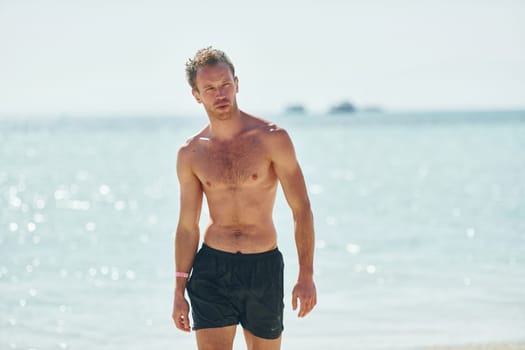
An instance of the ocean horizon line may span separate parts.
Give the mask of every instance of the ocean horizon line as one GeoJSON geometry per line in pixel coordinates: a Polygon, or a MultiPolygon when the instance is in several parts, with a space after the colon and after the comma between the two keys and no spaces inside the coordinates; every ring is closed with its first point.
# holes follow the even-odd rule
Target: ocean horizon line
{"type": "MultiPolygon", "coordinates": [[[[399,115],[404,114],[408,115],[423,114],[470,114],[479,113],[483,114],[492,113],[525,113],[525,106],[521,107],[497,108],[395,108],[391,109],[387,108],[377,110],[357,109],[355,111],[347,113],[331,113],[328,111],[307,110],[301,113],[287,112],[285,110],[268,112],[248,111],[248,113],[265,118],[265,116],[273,117],[286,115],[299,116],[319,117],[324,116],[341,116],[348,117],[362,115],[399,115]]],[[[23,119],[27,120],[66,119],[77,119],[94,118],[98,119],[135,118],[165,118],[169,119],[173,118],[182,119],[206,117],[205,112],[200,112],[107,112],[85,113],[70,113],[66,112],[54,113],[6,113],[0,114],[0,121],[6,120],[23,119]]]]}
{"type": "MultiPolygon", "coordinates": [[[[380,106],[373,110],[357,107],[354,112],[344,113],[332,113],[328,110],[319,110],[306,108],[303,113],[286,112],[286,107],[278,111],[258,111],[255,109],[250,109],[248,113],[262,117],[269,116],[295,115],[302,116],[327,116],[336,115],[347,116],[368,114],[384,115],[411,114],[440,114],[445,113],[449,114],[458,113],[512,113],[525,112],[525,106],[493,107],[494,108],[474,107],[446,107],[440,108],[436,107],[422,108],[391,108],[380,106]]],[[[79,118],[148,118],[152,117],[159,118],[195,118],[205,116],[205,111],[197,112],[188,112],[181,111],[177,112],[96,112],[92,113],[74,112],[38,113],[25,113],[21,112],[9,113],[0,113],[0,120],[26,119],[30,120],[34,119],[79,118]]]]}

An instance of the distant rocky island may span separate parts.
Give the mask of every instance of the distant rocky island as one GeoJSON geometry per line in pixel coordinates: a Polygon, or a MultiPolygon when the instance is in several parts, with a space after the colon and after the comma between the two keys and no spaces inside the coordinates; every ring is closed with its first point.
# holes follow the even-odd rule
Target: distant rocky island
{"type": "Polygon", "coordinates": [[[304,114],[306,113],[306,109],[303,105],[299,104],[294,104],[287,106],[285,110],[285,113],[290,114],[304,114]]]}
{"type": "Polygon", "coordinates": [[[332,114],[343,114],[352,113],[356,111],[356,110],[355,106],[351,103],[347,101],[345,101],[331,107],[329,113],[332,114]]]}
{"type": "MultiPolygon", "coordinates": [[[[380,113],[384,110],[379,106],[375,106],[375,105],[358,108],[353,104],[347,100],[336,104],[330,107],[327,113],[332,115],[351,114],[357,112],[361,112],[380,113]]],[[[306,114],[307,110],[305,106],[301,104],[290,104],[285,108],[284,113],[287,114],[306,114]]]]}

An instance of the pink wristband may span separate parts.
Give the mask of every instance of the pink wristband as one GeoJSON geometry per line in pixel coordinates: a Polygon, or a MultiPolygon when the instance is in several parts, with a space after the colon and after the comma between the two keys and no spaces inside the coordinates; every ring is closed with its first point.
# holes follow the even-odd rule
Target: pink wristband
{"type": "Polygon", "coordinates": [[[176,272],[175,275],[177,277],[188,278],[189,276],[189,274],[185,272],[176,272]]]}

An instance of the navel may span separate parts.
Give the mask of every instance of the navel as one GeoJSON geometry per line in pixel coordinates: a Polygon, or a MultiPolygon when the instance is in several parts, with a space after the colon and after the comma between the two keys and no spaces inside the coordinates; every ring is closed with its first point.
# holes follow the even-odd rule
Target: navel
{"type": "Polygon", "coordinates": [[[254,174],[252,174],[251,178],[253,179],[251,180],[255,180],[254,181],[258,179],[258,176],[255,172],[254,174]]]}
{"type": "Polygon", "coordinates": [[[205,184],[209,187],[211,187],[211,182],[210,181],[206,181],[205,184]]]}

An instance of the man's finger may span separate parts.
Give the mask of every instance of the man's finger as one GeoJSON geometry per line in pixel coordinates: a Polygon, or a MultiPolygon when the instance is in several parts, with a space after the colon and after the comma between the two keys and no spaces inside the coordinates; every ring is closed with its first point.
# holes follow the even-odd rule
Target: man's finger
{"type": "Polygon", "coordinates": [[[188,316],[183,314],[180,314],[177,320],[176,324],[177,328],[183,331],[189,332],[190,330],[190,326],[188,316]]]}
{"type": "Polygon", "coordinates": [[[306,300],[302,299],[300,301],[300,310],[298,314],[299,317],[304,317],[307,309],[308,302],[306,300]]]}
{"type": "Polygon", "coordinates": [[[293,294],[292,297],[292,309],[295,311],[297,309],[297,305],[298,297],[296,294],[293,294]]]}
{"type": "Polygon", "coordinates": [[[190,327],[188,315],[187,314],[182,316],[181,315],[182,320],[182,324],[184,328],[184,330],[189,331],[190,327]]]}
{"type": "Polygon", "coordinates": [[[313,300],[310,298],[305,298],[301,300],[301,307],[298,315],[299,317],[303,317],[307,315],[313,308],[313,300]]]}
{"type": "Polygon", "coordinates": [[[300,308],[298,313],[298,317],[303,317],[305,308],[306,308],[306,302],[304,298],[301,298],[300,301],[300,308]]]}

